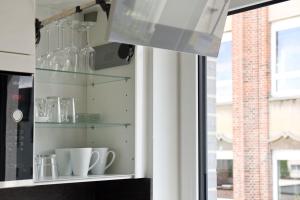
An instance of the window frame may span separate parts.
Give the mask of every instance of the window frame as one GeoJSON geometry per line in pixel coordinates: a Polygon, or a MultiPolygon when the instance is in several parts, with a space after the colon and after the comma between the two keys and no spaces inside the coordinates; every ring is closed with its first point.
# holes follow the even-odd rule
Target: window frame
{"type": "Polygon", "coordinates": [[[300,152],[300,150],[273,150],[272,153],[272,174],[273,192],[273,199],[275,200],[279,200],[279,196],[278,194],[279,190],[278,188],[279,186],[278,181],[279,183],[278,168],[278,161],[283,160],[294,160],[298,158],[299,158],[300,152]]]}
{"type": "MultiPolygon", "coordinates": [[[[206,113],[208,105],[207,104],[207,91],[206,84],[207,78],[206,74],[207,56],[198,56],[198,68],[199,66],[198,75],[198,137],[198,164],[199,162],[198,168],[198,172],[199,200],[209,200],[208,196],[207,169],[206,163],[208,154],[207,145],[207,133],[208,135],[207,126],[207,113],[206,113]]],[[[286,1],[288,0],[270,0],[270,1],[258,3],[259,4],[246,6],[240,9],[232,10],[227,15],[231,15],[245,12],[250,10],[254,10],[260,8],[265,7],[282,2],[286,1]]]]}
{"type": "Polygon", "coordinates": [[[276,98],[285,97],[299,97],[300,95],[300,90],[279,91],[277,89],[277,82],[278,80],[282,80],[296,78],[300,78],[300,70],[282,73],[277,73],[277,32],[282,31],[294,28],[300,28],[300,16],[296,17],[295,17],[278,21],[274,22],[272,22],[271,27],[271,80],[271,96],[276,98]]]}
{"type": "MultiPolygon", "coordinates": [[[[221,101],[220,98],[219,99],[216,92],[216,98],[217,96],[216,101],[217,105],[230,104],[232,103],[232,96],[233,98],[232,92],[230,98],[229,96],[224,98],[223,97],[221,101]]],[[[223,35],[222,39],[221,44],[224,42],[229,42],[229,41],[233,42],[232,39],[232,32],[230,31],[226,32],[224,32],[223,35]]],[[[218,86],[223,85],[227,85],[227,86],[231,84],[232,87],[232,81],[233,83],[232,79],[230,80],[226,80],[218,81],[217,79],[217,75],[216,77],[216,89],[218,89],[218,86]]]]}

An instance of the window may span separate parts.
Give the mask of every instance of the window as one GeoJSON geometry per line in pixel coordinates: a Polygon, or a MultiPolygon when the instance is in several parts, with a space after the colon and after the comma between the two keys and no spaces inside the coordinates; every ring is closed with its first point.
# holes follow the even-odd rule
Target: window
{"type": "Polygon", "coordinates": [[[300,38],[300,18],[294,18],[285,20],[273,23],[272,26],[272,95],[276,97],[296,96],[300,95],[300,38]]]}
{"type": "Polygon", "coordinates": [[[232,151],[218,151],[217,154],[217,196],[218,200],[229,199],[233,199],[233,155],[232,151]]]}
{"type": "Polygon", "coordinates": [[[217,76],[216,74],[217,80],[217,103],[230,103],[232,100],[232,34],[229,32],[225,33],[224,33],[221,45],[220,50],[217,61],[217,68],[216,66],[217,72],[217,76]]]}
{"type": "MultiPolygon", "coordinates": [[[[216,60],[216,82],[217,94],[208,96],[208,98],[216,97],[216,108],[207,107],[209,111],[216,112],[208,115],[208,123],[212,124],[210,116],[215,116],[216,120],[214,134],[217,139],[216,158],[215,165],[217,176],[213,179],[208,179],[210,184],[214,184],[217,188],[214,195],[209,196],[211,200],[231,199],[238,200],[248,199],[267,200],[300,200],[300,125],[299,121],[300,111],[300,11],[300,0],[291,0],[283,3],[270,6],[259,10],[232,15],[227,18],[224,35],[219,56],[216,60]],[[270,94],[280,97],[274,100],[269,98],[270,94]],[[233,152],[234,158],[227,155],[226,151],[233,152]],[[299,99],[292,101],[288,98],[292,96],[299,99]],[[266,76],[272,71],[271,77],[266,76]],[[275,155],[273,165],[272,163],[273,155],[275,155]]],[[[212,146],[216,144],[209,141],[208,146],[212,146]]],[[[209,163],[213,163],[209,153],[209,163]]]]}
{"type": "Polygon", "coordinates": [[[300,159],[299,154],[300,156],[300,150],[281,150],[273,152],[273,184],[274,200],[300,199],[300,159]]]}

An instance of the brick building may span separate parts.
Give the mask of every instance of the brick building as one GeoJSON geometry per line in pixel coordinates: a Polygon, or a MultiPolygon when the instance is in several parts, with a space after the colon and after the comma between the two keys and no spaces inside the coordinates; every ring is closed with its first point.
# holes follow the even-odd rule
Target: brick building
{"type": "Polygon", "coordinates": [[[287,200],[300,198],[300,98],[300,0],[292,0],[287,2],[265,8],[259,9],[236,15],[228,18],[217,65],[217,131],[218,146],[217,157],[218,162],[217,172],[218,198],[223,199],[248,200],[287,200]]]}

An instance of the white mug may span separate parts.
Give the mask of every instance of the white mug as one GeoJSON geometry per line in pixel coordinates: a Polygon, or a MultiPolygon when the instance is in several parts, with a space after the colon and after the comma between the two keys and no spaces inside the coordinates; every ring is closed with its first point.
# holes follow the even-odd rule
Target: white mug
{"type": "Polygon", "coordinates": [[[71,152],[70,154],[71,149],[70,149],[64,148],[66,149],[56,149],[55,151],[57,163],[58,169],[58,175],[61,176],[70,176],[72,175],[71,160],[71,152]]]}
{"type": "MultiPolygon", "coordinates": [[[[114,151],[109,151],[109,149],[107,148],[93,148],[93,151],[99,153],[99,157],[100,157],[99,161],[96,165],[91,171],[91,174],[96,175],[102,175],[106,172],[104,171],[109,168],[113,163],[115,159],[116,155],[114,151]],[[107,159],[109,154],[112,154],[112,158],[110,162],[107,165],[107,159]]],[[[97,158],[94,156],[93,155],[91,159],[93,163],[97,158]]]]}
{"type": "Polygon", "coordinates": [[[99,152],[93,151],[92,153],[92,148],[73,148],[75,149],[71,149],[71,162],[73,174],[74,176],[78,176],[85,177],[88,175],[88,171],[89,171],[94,168],[99,161],[100,156],[99,152]],[[93,154],[97,155],[96,158],[91,166],[90,165],[91,158],[93,154]]]}

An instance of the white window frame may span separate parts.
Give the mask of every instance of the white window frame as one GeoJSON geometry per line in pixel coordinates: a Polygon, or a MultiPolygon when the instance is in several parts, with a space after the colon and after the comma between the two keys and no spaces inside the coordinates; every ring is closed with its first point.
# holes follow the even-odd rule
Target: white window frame
{"type": "Polygon", "coordinates": [[[219,160],[233,160],[233,151],[229,150],[219,150],[221,151],[217,151],[216,154],[216,159],[219,160]]]}
{"type": "Polygon", "coordinates": [[[271,76],[272,82],[271,81],[272,87],[272,96],[276,98],[277,97],[291,97],[300,96],[300,86],[298,90],[281,91],[277,91],[276,86],[276,81],[282,79],[300,78],[300,70],[296,71],[289,72],[283,73],[277,73],[276,71],[277,57],[277,32],[289,29],[300,27],[300,17],[296,17],[294,18],[286,19],[281,21],[273,22],[271,26],[271,60],[272,78],[271,76]]]}
{"type": "MultiPolygon", "coordinates": [[[[228,104],[232,103],[232,94],[230,97],[224,98],[221,99],[217,98],[217,102],[216,102],[218,105],[223,104],[228,104]]],[[[232,41],[232,32],[230,31],[231,32],[227,32],[223,33],[223,35],[221,43],[225,42],[232,41]]],[[[220,81],[216,80],[216,88],[219,88],[217,87],[224,85],[222,86],[226,85],[224,86],[228,85],[227,86],[231,84],[232,86],[232,80],[226,80],[220,81]]]]}
{"type": "Polygon", "coordinates": [[[273,200],[279,200],[278,191],[279,193],[278,186],[278,161],[281,160],[300,160],[300,150],[274,150],[272,153],[272,159],[273,177],[272,181],[273,183],[273,200]]]}

